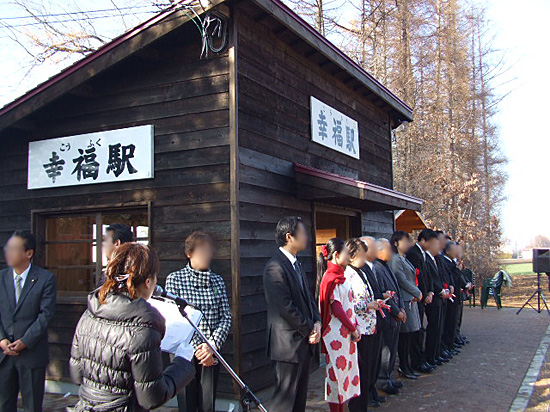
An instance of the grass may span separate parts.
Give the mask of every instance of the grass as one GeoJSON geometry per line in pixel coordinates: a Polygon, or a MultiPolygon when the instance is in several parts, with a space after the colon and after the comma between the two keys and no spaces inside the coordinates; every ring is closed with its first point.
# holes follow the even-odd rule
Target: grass
{"type": "Polygon", "coordinates": [[[504,265],[503,269],[510,275],[512,276],[523,275],[533,275],[534,273],[532,270],[532,263],[514,263],[510,264],[504,265]]]}

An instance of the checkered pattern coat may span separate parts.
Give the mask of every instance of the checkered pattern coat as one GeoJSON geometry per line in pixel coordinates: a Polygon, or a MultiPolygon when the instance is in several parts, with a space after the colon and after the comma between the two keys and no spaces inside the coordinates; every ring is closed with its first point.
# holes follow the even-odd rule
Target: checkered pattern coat
{"type": "MultiPolygon", "coordinates": [[[[219,350],[226,340],[231,327],[231,313],[224,282],[221,276],[210,271],[199,271],[192,268],[188,263],[184,268],[168,275],[166,282],[166,290],[184,299],[191,305],[200,310],[204,315],[198,327],[204,334],[215,346],[219,350]]],[[[195,350],[202,343],[201,339],[196,333],[191,342],[195,350]]]]}

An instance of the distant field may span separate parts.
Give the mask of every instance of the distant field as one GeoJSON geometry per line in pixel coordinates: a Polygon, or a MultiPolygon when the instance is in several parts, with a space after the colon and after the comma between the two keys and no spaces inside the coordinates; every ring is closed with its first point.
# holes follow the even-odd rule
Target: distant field
{"type": "Polygon", "coordinates": [[[510,275],[533,275],[534,273],[532,270],[532,263],[530,262],[528,263],[521,263],[507,264],[503,267],[506,272],[510,275]]]}

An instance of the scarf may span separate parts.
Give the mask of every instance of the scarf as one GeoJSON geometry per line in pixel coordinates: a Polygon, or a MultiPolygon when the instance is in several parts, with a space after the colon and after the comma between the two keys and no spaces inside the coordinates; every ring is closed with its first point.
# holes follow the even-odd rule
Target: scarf
{"type": "Polygon", "coordinates": [[[330,299],[336,285],[344,283],[345,279],[344,272],[344,268],[329,261],[327,263],[327,269],[322,278],[320,286],[320,305],[322,325],[323,330],[326,330],[331,320],[330,299]]]}

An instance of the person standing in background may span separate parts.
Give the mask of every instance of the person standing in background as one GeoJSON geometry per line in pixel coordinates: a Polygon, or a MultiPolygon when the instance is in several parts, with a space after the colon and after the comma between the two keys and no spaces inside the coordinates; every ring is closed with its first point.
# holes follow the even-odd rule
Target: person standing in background
{"type": "Polygon", "coordinates": [[[377,329],[377,311],[380,307],[372,288],[365,273],[362,269],[366,264],[367,253],[368,248],[367,244],[359,239],[351,239],[345,242],[350,254],[350,263],[345,270],[345,276],[348,281],[353,292],[353,303],[361,338],[357,345],[361,395],[350,399],[349,404],[349,408],[350,412],[361,412],[367,410],[369,402],[369,397],[370,387],[376,382],[375,367],[375,357],[378,352],[379,346],[375,345],[377,329]]]}
{"type": "Polygon", "coordinates": [[[399,373],[406,378],[411,379],[417,379],[418,375],[414,373],[411,366],[410,359],[410,350],[412,335],[420,329],[420,320],[417,302],[422,300],[422,294],[420,290],[417,286],[416,269],[411,262],[408,261],[405,255],[412,245],[410,239],[409,234],[403,231],[395,231],[391,237],[390,242],[394,253],[388,265],[397,279],[403,301],[404,308],[406,313],[406,321],[401,326],[398,345],[399,363],[399,373]]]}
{"type": "MultiPolygon", "coordinates": [[[[128,242],[132,242],[134,237],[131,228],[127,225],[119,223],[113,223],[106,228],[105,235],[103,235],[102,244],[102,249],[103,253],[106,257],[107,261],[111,260],[114,251],[123,244],[128,242]]],[[[95,276],[95,289],[101,287],[104,283],[106,279],[105,275],[105,271],[102,271],[95,276]]]]}
{"type": "MultiPolygon", "coordinates": [[[[188,262],[184,268],[168,275],[166,282],[166,290],[171,293],[184,299],[191,305],[203,313],[203,317],[198,326],[213,346],[219,351],[225,342],[231,328],[232,318],[224,282],[221,276],[213,272],[210,268],[215,252],[214,242],[211,236],[203,232],[196,231],[190,234],[185,241],[185,252],[188,262]]],[[[193,362],[195,366],[195,378],[177,396],[179,412],[215,412],[215,403],[220,366],[209,346],[195,333],[191,342],[195,351],[193,362]]]]}
{"type": "Polygon", "coordinates": [[[47,328],[55,312],[56,298],[56,278],[51,272],[31,264],[36,248],[36,237],[29,232],[17,230],[12,234],[4,248],[6,262],[9,267],[0,271],[0,356],[0,412],[17,412],[18,394],[21,390],[24,412],[42,412],[46,367],[49,361],[47,328]]]}
{"type": "Polygon", "coordinates": [[[276,240],[279,248],[275,255],[266,264],[263,275],[264,290],[267,306],[267,356],[275,362],[276,382],[270,412],[304,412],[306,407],[310,362],[315,350],[315,345],[319,343],[321,336],[321,320],[318,307],[310,292],[304,270],[296,255],[308,247],[309,241],[305,225],[300,217],[287,217],[278,221],[276,229],[276,240]]]}
{"type": "Polygon", "coordinates": [[[381,361],[381,368],[379,377],[380,385],[380,389],[389,394],[399,394],[399,389],[403,386],[402,382],[395,381],[392,376],[396,361],[400,328],[402,323],[406,322],[406,315],[397,280],[388,265],[393,255],[393,251],[388,240],[384,238],[380,238],[376,240],[379,250],[378,257],[374,263],[376,274],[383,283],[386,290],[393,292],[391,297],[386,303],[391,307],[390,312],[389,327],[383,332],[383,339],[381,361]]]}

